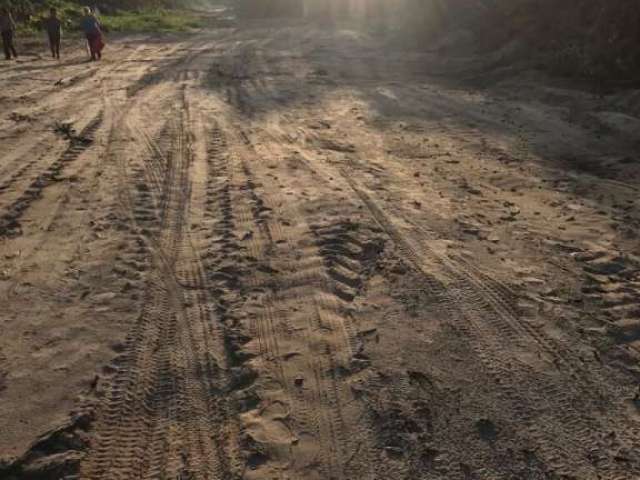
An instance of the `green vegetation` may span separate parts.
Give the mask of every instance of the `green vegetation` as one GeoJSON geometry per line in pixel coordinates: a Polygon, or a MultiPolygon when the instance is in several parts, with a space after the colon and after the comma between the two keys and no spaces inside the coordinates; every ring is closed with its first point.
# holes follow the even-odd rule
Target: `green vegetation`
{"type": "Polygon", "coordinates": [[[17,22],[19,31],[26,33],[36,32],[42,28],[42,21],[48,14],[50,8],[55,7],[63,23],[65,32],[78,30],[82,7],[86,5],[99,5],[100,11],[99,18],[107,31],[168,32],[181,32],[201,27],[202,22],[197,15],[187,10],[178,8],[179,2],[161,1],[151,0],[128,1],[108,0],[103,2],[66,0],[20,0],[4,1],[0,0],[0,5],[5,5],[10,7],[17,22]]]}
{"type": "Polygon", "coordinates": [[[202,21],[195,15],[189,12],[177,10],[155,9],[151,10],[131,11],[123,11],[110,15],[102,15],[100,18],[107,30],[114,31],[166,32],[181,32],[196,28],[202,27],[202,21]]]}

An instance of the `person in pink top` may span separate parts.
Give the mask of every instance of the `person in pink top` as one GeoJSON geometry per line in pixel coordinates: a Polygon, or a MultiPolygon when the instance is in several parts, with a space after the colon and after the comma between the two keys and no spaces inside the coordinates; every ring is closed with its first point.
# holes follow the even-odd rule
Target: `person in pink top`
{"type": "Polygon", "coordinates": [[[81,20],[80,25],[86,36],[89,45],[92,61],[99,60],[102,58],[102,51],[105,45],[104,42],[100,23],[89,7],[85,7],[83,10],[84,15],[81,20]]]}

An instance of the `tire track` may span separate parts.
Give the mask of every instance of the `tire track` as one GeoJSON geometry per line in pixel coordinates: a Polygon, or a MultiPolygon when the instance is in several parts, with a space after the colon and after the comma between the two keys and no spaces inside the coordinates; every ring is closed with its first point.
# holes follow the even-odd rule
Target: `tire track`
{"type": "MultiPolygon", "coordinates": [[[[120,225],[128,240],[115,267],[127,275],[139,275],[145,277],[141,312],[113,368],[114,376],[95,428],[95,443],[82,468],[82,474],[88,478],[236,478],[243,467],[236,457],[238,430],[233,421],[234,406],[229,404],[229,397],[244,380],[241,375],[230,372],[229,361],[235,354],[218,317],[218,299],[211,296],[212,285],[194,246],[188,224],[191,196],[190,172],[192,160],[190,122],[187,90],[175,94],[170,84],[146,89],[124,108],[115,107],[117,101],[105,94],[106,110],[112,127],[107,146],[107,157],[119,172],[118,195],[121,209],[129,221],[120,225]],[[158,135],[154,130],[155,118],[148,131],[139,127],[144,114],[132,119],[134,109],[162,91],[169,92],[170,101],[177,97],[176,107],[165,113],[172,118],[158,135]],[[144,141],[132,148],[132,156],[127,159],[123,149],[132,133],[144,141]]],[[[177,72],[179,79],[192,80],[177,72]]]]}
{"type": "Polygon", "coordinates": [[[586,380],[584,368],[577,372],[573,359],[556,344],[522,321],[505,298],[507,289],[462,263],[453,263],[427,248],[423,252],[431,263],[444,271],[447,283],[435,279],[423,266],[423,261],[412,245],[400,234],[377,204],[344,170],[342,175],[370,211],[377,222],[387,233],[402,254],[424,278],[428,293],[436,299],[456,328],[470,343],[472,348],[499,387],[502,399],[510,404],[544,458],[557,474],[574,475],[577,471],[588,478],[597,478],[600,474],[612,479],[629,471],[629,465],[615,465],[615,447],[608,443],[602,432],[607,431],[606,422],[594,417],[587,417],[581,412],[593,410],[592,400],[585,396],[591,382],[586,380]],[[544,352],[560,370],[552,373],[539,372],[511,352],[515,349],[529,349],[535,346],[533,351],[544,352]],[[541,420],[548,415],[554,418],[548,422],[541,420]]]}
{"type": "MultiPolygon", "coordinates": [[[[54,137],[53,128],[49,125],[42,125],[48,132],[37,137],[35,141],[31,140],[34,133],[32,127],[26,131],[30,139],[25,139],[23,135],[18,137],[14,142],[17,147],[13,148],[9,144],[3,154],[8,160],[3,169],[1,176],[10,175],[0,185],[4,186],[6,190],[17,181],[33,171],[38,163],[37,159],[25,161],[35,151],[45,148],[47,144],[51,142],[54,137]],[[15,174],[20,171],[19,177],[15,174]]],[[[42,118],[54,118],[61,119],[70,115],[77,115],[74,105],[80,102],[93,105],[95,98],[95,92],[74,88],[55,92],[47,98],[44,106],[40,102],[36,111],[32,109],[27,112],[28,116],[35,119],[42,118]]],[[[132,61],[144,48],[139,47],[123,58],[104,68],[96,68],[91,70],[90,76],[97,74],[95,81],[104,86],[105,82],[111,73],[118,72],[123,66],[132,61]]],[[[30,91],[30,95],[38,95],[38,90],[30,91]]],[[[74,87],[82,86],[75,82],[74,87]]],[[[0,188],[0,196],[4,190],[0,188]]],[[[153,51],[159,51],[159,48],[153,51]]]]}
{"type": "Polygon", "coordinates": [[[357,472],[369,471],[376,462],[370,432],[358,420],[362,415],[349,387],[349,373],[354,368],[352,362],[359,351],[358,341],[348,314],[348,306],[358,294],[370,250],[354,237],[350,237],[344,224],[310,227],[294,207],[280,209],[281,199],[256,179],[252,166],[257,164],[247,136],[240,133],[231,143],[239,147],[227,161],[221,176],[237,187],[230,190],[225,184],[217,189],[219,209],[232,212],[223,225],[226,233],[219,241],[244,258],[241,271],[234,271],[232,276],[221,275],[223,289],[236,299],[228,303],[225,315],[237,333],[235,361],[243,368],[248,367],[247,381],[237,385],[247,397],[252,390],[259,397],[258,407],[241,414],[248,437],[245,447],[249,469],[245,474],[246,478],[259,478],[288,470],[305,473],[310,478],[348,479],[357,472]],[[339,248],[347,243],[354,248],[351,258],[339,248]],[[246,232],[240,240],[235,232],[246,232]],[[237,311],[242,311],[242,317],[235,317],[237,311]],[[281,407],[284,413],[275,413],[281,407]]]}
{"type": "Polygon", "coordinates": [[[97,443],[84,467],[86,478],[233,478],[229,458],[231,438],[225,439],[220,433],[227,427],[229,414],[224,397],[227,382],[223,340],[215,326],[218,321],[214,313],[203,268],[189,238],[187,221],[191,194],[190,177],[192,158],[189,119],[185,108],[187,95],[184,90],[167,127],[161,131],[171,136],[170,147],[166,152],[148,136],[144,136],[147,149],[145,157],[131,169],[136,180],[131,182],[124,164],[123,188],[130,192],[122,194],[135,225],[141,228],[141,241],[148,242],[152,268],[147,276],[147,289],[140,317],[128,341],[106,403],[96,426],[97,443]],[[147,178],[151,180],[152,188],[141,188],[147,178]],[[151,221],[154,229],[145,229],[151,221]]]}
{"type": "Polygon", "coordinates": [[[17,198],[3,208],[4,212],[0,216],[0,236],[10,236],[19,234],[20,228],[19,220],[35,201],[40,198],[44,189],[56,182],[69,164],[74,162],[87,150],[91,147],[96,133],[103,121],[103,114],[101,110],[79,134],[71,139],[68,147],[43,173],[39,174],[17,198]]]}

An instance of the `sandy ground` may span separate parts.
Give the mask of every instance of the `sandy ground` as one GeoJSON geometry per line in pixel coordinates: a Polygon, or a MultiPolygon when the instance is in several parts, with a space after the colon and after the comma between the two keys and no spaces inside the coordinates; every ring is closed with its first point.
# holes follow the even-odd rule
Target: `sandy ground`
{"type": "Polygon", "coordinates": [[[86,63],[81,45],[68,48],[61,63],[32,54],[0,67],[0,478],[5,479],[434,479],[640,479],[640,201],[640,93],[628,92],[595,95],[524,72],[516,76],[482,73],[482,59],[453,61],[383,46],[356,29],[321,30],[307,24],[256,23],[186,36],[144,36],[113,39],[102,63],[86,63]]]}

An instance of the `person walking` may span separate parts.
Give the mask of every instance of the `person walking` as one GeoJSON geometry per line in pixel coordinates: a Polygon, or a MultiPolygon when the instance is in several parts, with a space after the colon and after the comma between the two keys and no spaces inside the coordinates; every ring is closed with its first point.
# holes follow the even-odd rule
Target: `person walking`
{"type": "Polygon", "coordinates": [[[52,55],[53,58],[60,59],[60,53],[62,30],[62,23],[58,17],[57,13],[57,9],[52,7],[50,10],[50,14],[48,18],[46,18],[44,24],[48,35],[49,43],[52,55]]]}
{"type": "Polygon", "coordinates": [[[11,60],[12,56],[18,59],[18,55],[15,48],[14,41],[16,26],[10,11],[6,6],[0,10],[0,30],[5,56],[7,60],[11,60]]]}
{"type": "Polygon", "coordinates": [[[83,10],[83,17],[80,24],[86,36],[90,50],[91,60],[93,61],[102,59],[102,51],[105,45],[104,44],[100,23],[89,7],[85,7],[83,10]]]}

